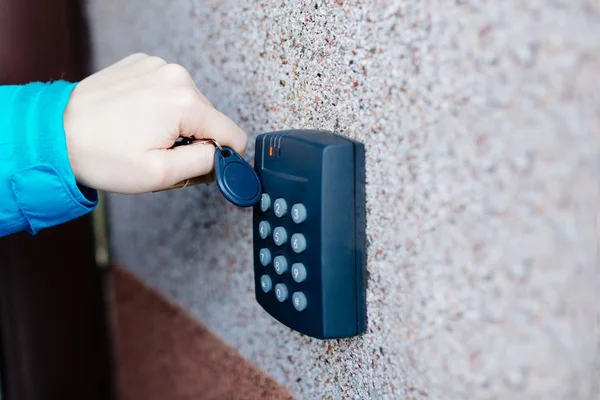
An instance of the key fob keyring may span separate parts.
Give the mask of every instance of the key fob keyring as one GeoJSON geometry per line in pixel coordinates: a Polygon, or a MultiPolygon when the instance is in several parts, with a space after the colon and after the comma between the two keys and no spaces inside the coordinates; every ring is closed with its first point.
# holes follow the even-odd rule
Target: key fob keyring
{"type": "Polygon", "coordinates": [[[255,205],[260,200],[261,194],[261,183],[254,169],[236,152],[232,148],[225,146],[219,146],[215,151],[215,164],[214,168],[217,185],[223,196],[234,205],[241,207],[249,207],[255,205]]]}
{"type": "MultiPolygon", "coordinates": [[[[237,206],[242,207],[249,207],[255,205],[260,200],[262,188],[260,180],[253,167],[233,149],[227,146],[221,146],[215,139],[208,139],[196,140],[193,138],[178,138],[172,148],[184,145],[195,144],[212,144],[215,146],[214,161],[214,177],[221,193],[228,201],[237,206]]],[[[208,183],[210,180],[205,177],[196,177],[182,181],[163,190],[168,190],[186,187],[201,183],[208,183]]]]}

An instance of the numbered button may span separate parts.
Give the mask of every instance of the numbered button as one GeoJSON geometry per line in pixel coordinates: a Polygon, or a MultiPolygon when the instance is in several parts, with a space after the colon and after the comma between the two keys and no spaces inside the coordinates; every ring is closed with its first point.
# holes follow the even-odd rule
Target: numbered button
{"type": "Polygon", "coordinates": [[[259,234],[262,239],[266,239],[270,234],[271,232],[271,228],[270,224],[266,221],[261,221],[259,224],[259,234]]]}
{"type": "Polygon", "coordinates": [[[288,208],[287,209],[287,204],[285,200],[281,198],[275,200],[274,205],[274,211],[275,215],[279,218],[283,217],[287,212],[288,208]]]}
{"type": "Polygon", "coordinates": [[[287,242],[287,234],[286,230],[282,227],[276,227],[273,232],[273,238],[274,242],[277,246],[281,246],[287,242]]]}
{"type": "Polygon", "coordinates": [[[292,276],[294,280],[298,283],[299,283],[303,282],[306,278],[307,274],[304,264],[300,263],[295,263],[292,265],[291,272],[292,276]]]}
{"type": "Polygon", "coordinates": [[[301,253],[302,252],[306,249],[306,244],[307,246],[306,240],[303,234],[297,233],[293,235],[292,234],[291,242],[293,251],[297,253],[301,253]]]}
{"type": "Polygon", "coordinates": [[[261,199],[260,205],[261,211],[265,212],[270,208],[271,204],[271,199],[269,195],[265,193],[266,194],[262,194],[261,199]]]}
{"type": "Polygon", "coordinates": [[[263,248],[262,250],[261,248],[259,255],[261,264],[264,266],[267,266],[271,261],[271,253],[269,249],[263,248]]]}
{"type": "Polygon", "coordinates": [[[298,311],[303,311],[307,306],[307,299],[305,295],[301,292],[295,292],[292,296],[292,301],[294,308],[298,311]]]}
{"type": "Polygon", "coordinates": [[[272,282],[271,278],[267,275],[263,275],[260,280],[261,288],[265,294],[266,293],[269,292],[272,288],[272,282]]]}
{"type": "Polygon", "coordinates": [[[291,212],[292,218],[294,222],[298,224],[303,222],[306,218],[307,217],[307,213],[306,209],[304,205],[300,203],[293,205],[291,212]]]}
{"type": "Polygon", "coordinates": [[[277,274],[281,275],[285,273],[286,272],[288,268],[288,264],[286,258],[283,256],[275,256],[273,264],[274,264],[274,268],[277,274]]]}
{"type": "Polygon", "coordinates": [[[275,286],[275,295],[278,301],[280,302],[284,302],[288,297],[288,290],[285,284],[280,283],[275,286]]]}

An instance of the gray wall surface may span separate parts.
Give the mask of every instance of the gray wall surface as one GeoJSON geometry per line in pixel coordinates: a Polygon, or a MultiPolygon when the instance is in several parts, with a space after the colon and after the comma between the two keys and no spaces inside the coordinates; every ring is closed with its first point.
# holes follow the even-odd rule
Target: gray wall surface
{"type": "Polygon", "coordinates": [[[330,129],[367,144],[368,269],[370,273],[368,293],[369,332],[363,337],[326,343],[301,336],[273,320],[254,302],[251,257],[251,212],[228,205],[214,186],[139,196],[110,196],[112,241],[117,260],[186,308],[213,331],[303,399],[600,399],[600,264],[599,260],[600,82],[600,2],[593,0],[433,0],[241,1],[90,0],[89,10],[96,68],[101,68],[133,52],[148,52],[187,66],[202,92],[252,136],[248,156],[253,156],[253,137],[261,132],[290,128],[330,129]]]}

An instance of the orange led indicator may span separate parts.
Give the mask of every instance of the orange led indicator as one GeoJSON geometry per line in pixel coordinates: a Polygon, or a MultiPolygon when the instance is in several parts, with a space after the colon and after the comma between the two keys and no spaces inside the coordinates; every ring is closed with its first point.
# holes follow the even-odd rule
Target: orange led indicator
{"type": "Polygon", "coordinates": [[[273,147],[271,146],[269,150],[269,156],[273,156],[273,147]]]}

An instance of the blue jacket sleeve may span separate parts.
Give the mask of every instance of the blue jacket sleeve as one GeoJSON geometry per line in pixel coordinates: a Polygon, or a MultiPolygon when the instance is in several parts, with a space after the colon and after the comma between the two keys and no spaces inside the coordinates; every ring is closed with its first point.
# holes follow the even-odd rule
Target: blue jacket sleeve
{"type": "Polygon", "coordinates": [[[76,84],[63,81],[56,81],[51,83],[43,83],[37,82],[19,86],[0,86],[0,237],[16,232],[25,230],[33,235],[42,229],[72,220],[93,210],[97,203],[97,191],[77,185],[68,157],[63,119],[63,115],[71,93],[76,84]]]}

